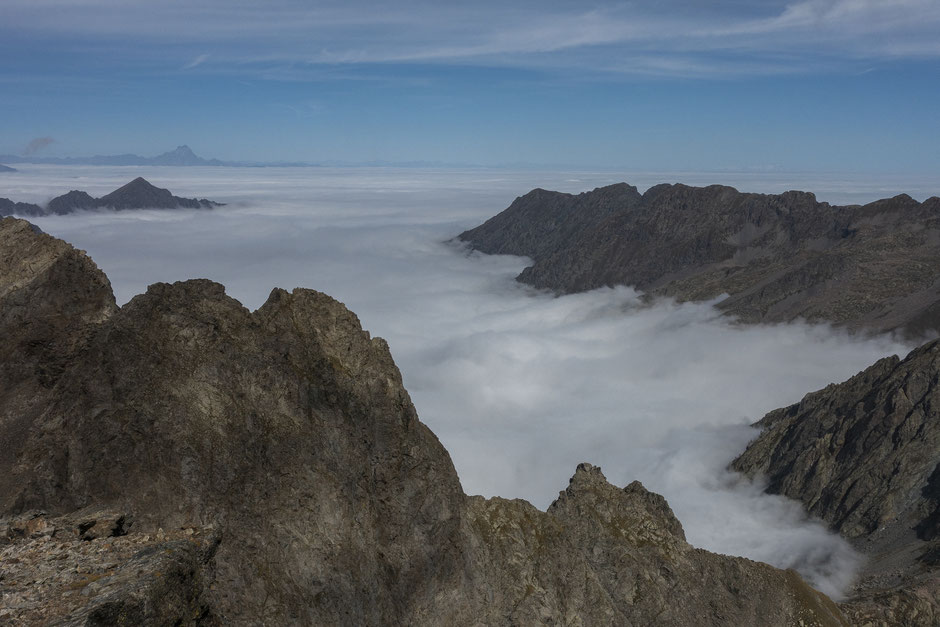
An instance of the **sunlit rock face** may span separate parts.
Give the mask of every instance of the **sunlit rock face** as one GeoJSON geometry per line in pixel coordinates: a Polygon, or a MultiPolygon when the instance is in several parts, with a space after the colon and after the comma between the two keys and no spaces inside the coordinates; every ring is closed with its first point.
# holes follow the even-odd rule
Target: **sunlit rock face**
{"type": "Polygon", "coordinates": [[[225,294],[223,286],[204,280],[155,285],[118,310],[105,277],[84,254],[16,219],[0,220],[0,306],[4,373],[15,385],[3,389],[0,406],[4,456],[0,460],[0,508],[7,551],[24,557],[6,564],[0,587],[19,580],[21,567],[41,571],[47,557],[40,543],[79,563],[86,543],[102,543],[88,581],[61,580],[61,586],[94,585],[82,602],[36,608],[48,599],[73,598],[51,590],[39,600],[27,597],[4,617],[88,618],[178,623],[439,624],[629,623],[700,624],[844,624],[837,608],[792,572],[691,548],[665,500],[635,483],[622,490],[608,483],[598,468],[583,464],[547,513],[524,502],[465,496],[446,450],[418,419],[384,340],[370,337],[342,304],[314,290],[273,291],[265,304],[253,313],[225,294]]]}

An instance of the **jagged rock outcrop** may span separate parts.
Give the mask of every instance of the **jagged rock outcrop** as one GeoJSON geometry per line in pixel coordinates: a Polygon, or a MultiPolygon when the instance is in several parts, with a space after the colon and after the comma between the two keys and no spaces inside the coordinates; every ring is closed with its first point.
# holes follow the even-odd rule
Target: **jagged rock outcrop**
{"type": "Polygon", "coordinates": [[[27,203],[16,203],[5,198],[0,198],[0,216],[11,215],[34,217],[46,215],[62,215],[81,210],[104,208],[114,210],[145,209],[176,209],[180,208],[207,209],[225,205],[210,200],[175,197],[169,190],[156,187],[140,176],[120,188],[100,198],[95,198],[83,191],[75,190],[54,198],[44,208],[38,205],[27,203]]]}
{"type": "Polygon", "coordinates": [[[813,194],[793,191],[778,195],[741,193],[730,187],[716,185],[700,188],[681,185],[656,185],[641,195],[634,186],[618,184],[575,195],[537,189],[517,199],[505,211],[458,237],[484,253],[524,255],[535,261],[518,276],[520,281],[566,294],[611,285],[630,285],[651,294],[672,296],[680,300],[706,300],[729,294],[717,307],[745,322],[780,322],[801,318],[872,331],[902,329],[914,337],[940,331],[940,198],[934,197],[920,203],[905,195],[860,206],[840,207],[818,202],[813,194]]]}
{"type": "Polygon", "coordinates": [[[665,499],[644,489],[637,481],[622,489],[609,484],[598,467],[580,464],[568,487],[544,513],[524,501],[471,497],[468,509],[469,536],[476,578],[471,589],[477,596],[482,592],[476,621],[459,624],[513,625],[550,624],[637,625],[703,625],[844,624],[836,605],[808,586],[794,571],[783,571],[749,560],[718,555],[691,547],[665,499]]]}
{"type": "Polygon", "coordinates": [[[342,304],[313,290],[273,291],[265,305],[252,313],[225,294],[223,286],[204,280],[154,285],[121,308],[115,307],[106,278],[84,254],[14,218],[0,220],[0,329],[4,378],[16,385],[0,387],[0,517],[8,521],[11,560],[0,580],[1,598],[20,598],[4,617],[23,624],[50,616],[68,617],[65,624],[164,623],[171,624],[493,624],[846,625],[836,606],[793,573],[743,559],[715,555],[690,547],[665,501],[634,483],[623,490],[610,485],[596,467],[580,465],[569,487],[545,513],[524,502],[464,496],[447,451],[418,419],[384,340],[370,337],[342,304]],[[86,578],[47,575],[49,559],[82,563],[90,552],[86,578]],[[21,582],[39,577],[38,589],[56,607],[43,606],[21,582]]]}
{"type": "Polygon", "coordinates": [[[903,360],[894,357],[883,359],[849,380],[808,395],[798,404],[769,413],[757,425],[764,431],[732,465],[745,474],[766,476],[768,491],[801,500],[810,513],[822,519],[871,557],[855,599],[848,607],[857,621],[882,620],[881,624],[934,625],[940,623],[940,340],[922,345],[903,360]]]}

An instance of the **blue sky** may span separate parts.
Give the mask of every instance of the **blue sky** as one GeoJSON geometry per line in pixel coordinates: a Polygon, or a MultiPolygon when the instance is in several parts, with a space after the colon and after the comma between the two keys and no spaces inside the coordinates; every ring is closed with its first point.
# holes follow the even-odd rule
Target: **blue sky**
{"type": "Polygon", "coordinates": [[[150,156],[186,142],[201,156],[229,159],[331,161],[436,161],[492,165],[516,163],[657,170],[765,169],[846,171],[935,172],[940,168],[940,3],[936,0],[871,0],[572,2],[477,2],[454,5],[415,1],[389,3],[214,0],[1,0],[0,13],[0,153],[21,153],[34,137],[54,138],[40,154],[60,156],[133,152],[150,156]]]}

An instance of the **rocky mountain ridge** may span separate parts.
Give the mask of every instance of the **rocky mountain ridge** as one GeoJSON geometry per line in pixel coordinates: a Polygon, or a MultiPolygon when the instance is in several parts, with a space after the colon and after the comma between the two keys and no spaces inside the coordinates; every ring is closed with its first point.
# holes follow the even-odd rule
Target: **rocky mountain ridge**
{"type": "Polygon", "coordinates": [[[496,624],[846,625],[839,608],[792,572],[692,548],[664,499],[635,483],[621,489],[608,483],[599,469],[584,463],[545,513],[525,502],[465,496],[447,452],[417,416],[384,341],[370,336],[342,304],[313,290],[274,291],[262,307],[252,313],[225,294],[223,286],[204,280],[155,285],[118,309],[105,276],[83,252],[8,217],[0,221],[0,371],[8,385],[0,386],[0,520],[2,619],[19,623],[102,624],[496,624]],[[57,571],[52,561],[76,565],[78,576],[57,571]]]}
{"type": "Polygon", "coordinates": [[[122,210],[152,208],[165,209],[189,208],[196,209],[207,209],[221,206],[225,204],[203,199],[175,197],[169,190],[157,187],[151,184],[142,177],[138,177],[120,188],[100,198],[95,198],[83,191],[75,190],[54,198],[44,207],[29,203],[14,202],[5,198],[0,198],[0,216],[9,215],[36,217],[47,215],[65,215],[79,210],[100,209],[122,210]]]}
{"type": "Polygon", "coordinates": [[[691,187],[679,184],[654,186],[641,195],[635,187],[622,183],[575,195],[536,189],[516,199],[505,211],[457,237],[483,253],[529,256],[535,262],[517,277],[522,282],[566,294],[612,285],[630,285],[651,295],[669,296],[681,300],[711,300],[727,294],[717,307],[744,322],[785,322],[800,318],[813,322],[828,322],[870,332],[900,330],[914,338],[940,332],[940,198],[934,196],[921,203],[904,194],[860,206],[834,206],[818,201],[812,193],[791,191],[778,195],[743,193],[726,186],[691,187]]]}
{"type": "Polygon", "coordinates": [[[771,412],[756,424],[763,432],[731,466],[746,475],[766,477],[767,491],[803,501],[809,514],[819,517],[870,557],[856,592],[857,600],[871,602],[854,614],[860,623],[871,619],[879,624],[940,625],[940,339],[917,348],[904,359],[885,358],[845,382],[808,394],[797,404],[771,412]]]}

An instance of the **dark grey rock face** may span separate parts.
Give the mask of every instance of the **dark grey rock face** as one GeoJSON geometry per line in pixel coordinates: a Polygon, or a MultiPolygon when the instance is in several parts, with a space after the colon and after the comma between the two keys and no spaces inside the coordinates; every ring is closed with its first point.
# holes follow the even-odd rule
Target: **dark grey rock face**
{"type": "Polygon", "coordinates": [[[139,177],[129,183],[107,195],[97,199],[97,206],[118,210],[142,208],[163,208],[167,209],[182,208],[210,208],[221,205],[204,199],[188,199],[175,196],[168,190],[154,186],[143,178],[139,177]]]}
{"type": "Polygon", "coordinates": [[[871,556],[854,608],[863,616],[880,616],[890,624],[936,624],[940,617],[940,443],[940,340],[923,345],[901,361],[896,357],[884,359],[845,382],[807,395],[799,404],[772,412],[757,423],[764,431],[732,465],[745,474],[767,476],[769,491],[801,500],[806,508],[871,556]],[[893,607],[894,618],[885,618],[884,612],[893,607]]]}
{"type": "Polygon", "coordinates": [[[95,198],[83,191],[74,190],[52,199],[45,208],[32,204],[14,202],[0,197],[0,216],[13,215],[34,217],[48,215],[64,215],[80,210],[103,208],[114,210],[149,209],[176,209],[181,208],[208,209],[225,205],[204,199],[193,199],[174,196],[169,190],[157,187],[140,177],[101,198],[95,198]]]}
{"type": "Polygon", "coordinates": [[[15,202],[5,198],[0,198],[0,217],[16,215],[31,217],[44,215],[45,211],[40,206],[28,203],[15,202]]]}
{"type": "Polygon", "coordinates": [[[46,208],[46,213],[60,215],[68,214],[77,210],[92,209],[99,207],[98,200],[92,197],[84,191],[73,190],[65,194],[52,199],[48,204],[46,208]]]}
{"type": "MultiPolygon", "coordinates": [[[[525,502],[464,496],[448,453],[417,417],[385,341],[370,337],[343,304],[312,290],[274,291],[263,306],[252,313],[226,295],[222,286],[205,280],[155,285],[120,309],[115,307],[106,278],[84,254],[51,237],[34,233],[25,221],[0,219],[0,362],[7,385],[0,389],[0,518],[12,519],[31,511],[46,512],[42,521],[19,525],[56,543],[62,517],[77,521],[80,541],[67,534],[63,560],[79,559],[84,547],[109,542],[120,551],[137,543],[159,552],[101,558],[115,565],[100,572],[110,605],[73,603],[55,579],[42,598],[70,600],[63,607],[68,616],[178,624],[333,624],[384,625],[497,624],[846,625],[837,607],[791,572],[691,548],[665,500],[634,483],[623,490],[610,485],[597,468],[582,464],[567,489],[546,513],[525,502]],[[179,536],[190,529],[196,538],[219,538],[211,546],[179,536]]],[[[8,548],[34,571],[53,558],[24,535],[8,548]]],[[[26,608],[38,617],[52,613],[38,601],[26,608]]],[[[0,592],[29,573],[0,578],[0,592]]]]}
{"type": "Polygon", "coordinates": [[[818,202],[811,193],[795,192],[773,195],[741,193],[725,185],[696,188],[678,184],[654,186],[640,196],[634,187],[619,184],[576,195],[535,190],[515,200],[507,210],[458,237],[484,253],[525,255],[536,262],[520,274],[520,281],[566,294],[611,285],[630,285],[654,295],[667,295],[682,300],[705,300],[728,294],[718,307],[745,322],[779,322],[801,318],[874,331],[901,329],[914,336],[940,331],[940,197],[920,203],[905,195],[861,206],[840,207],[818,202]]]}

